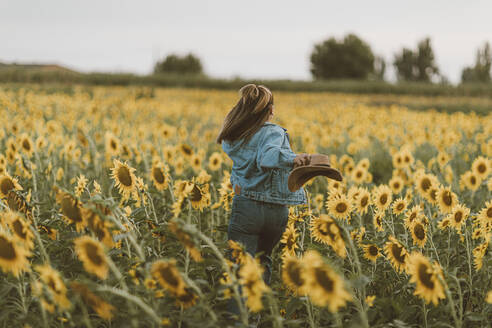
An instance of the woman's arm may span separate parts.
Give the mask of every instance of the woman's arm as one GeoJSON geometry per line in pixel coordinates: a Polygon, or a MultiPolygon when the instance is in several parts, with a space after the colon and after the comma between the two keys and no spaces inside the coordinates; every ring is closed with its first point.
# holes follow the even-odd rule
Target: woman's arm
{"type": "Polygon", "coordinates": [[[278,129],[269,129],[263,139],[263,141],[259,148],[257,156],[257,161],[259,169],[278,168],[291,168],[294,166],[304,165],[309,163],[309,154],[295,154],[291,149],[285,132],[280,128],[278,129]]]}

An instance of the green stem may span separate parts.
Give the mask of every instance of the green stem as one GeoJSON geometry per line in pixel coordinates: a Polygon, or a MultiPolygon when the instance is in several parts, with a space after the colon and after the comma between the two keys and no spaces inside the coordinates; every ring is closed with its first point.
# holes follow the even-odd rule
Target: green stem
{"type": "Polygon", "coordinates": [[[134,303],[138,306],[146,313],[158,324],[160,324],[161,320],[157,315],[152,308],[151,308],[146,304],[139,298],[123,290],[108,286],[99,286],[98,285],[97,290],[101,292],[109,292],[116,295],[120,296],[134,303]]]}

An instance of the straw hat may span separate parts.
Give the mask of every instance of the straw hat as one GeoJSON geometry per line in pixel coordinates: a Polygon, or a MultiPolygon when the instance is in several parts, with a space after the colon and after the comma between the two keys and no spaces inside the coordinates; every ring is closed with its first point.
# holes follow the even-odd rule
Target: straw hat
{"type": "Polygon", "coordinates": [[[341,173],[337,170],[331,167],[329,163],[329,158],[327,155],[317,154],[312,154],[308,165],[299,166],[293,169],[290,173],[288,179],[288,187],[291,192],[295,191],[302,187],[306,182],[313,178],[317,176],[323,176],[339,181],[343,180],[341,173]]]}

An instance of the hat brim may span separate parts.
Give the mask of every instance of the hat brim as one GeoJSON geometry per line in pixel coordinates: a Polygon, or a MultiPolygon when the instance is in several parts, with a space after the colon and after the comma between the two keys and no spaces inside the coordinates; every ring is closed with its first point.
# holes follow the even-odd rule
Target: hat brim
{"type": "Polygon", "coordinates": [[[334,168],[322,165],[318,166],[302,166],[298,167],[291,171],[288,178],[288,187],[291,192],[293,192],[299,189],[307,182],[311,179],[317,176],[322,176],[339,181],[344,180],[340,172],[334,168]]]}

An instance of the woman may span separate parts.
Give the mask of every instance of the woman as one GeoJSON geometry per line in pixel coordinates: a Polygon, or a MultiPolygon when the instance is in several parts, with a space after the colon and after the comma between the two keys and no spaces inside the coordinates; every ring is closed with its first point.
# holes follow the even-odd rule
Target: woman
{"type": "MultiPolygon", "coordinates": [[[[303,188],[291,193],[286,185],[289,173],[293,167],[308,164],[310,159],[308,154],[296,154],[291,150],[286,129],[270,122],[274,114],[274,107],[273,96],[270,90],[263,85],[247,84],[240,89],[241,98],[227,115],[217,140],[233,162],[231,180],[235,193],[233,199],[231,215],[228,228],[228,239],[241,243],[252,256],[259,254],[261,263],[265,268],[263,277],[266,284],[270,284],[271,269],[272,263],[271,254],[273,249],[280,239],[285,229],[288,219],[288,205],[306,204],[306,197],[303,188]]],[[[240,314],[236,303],[232,300],[228,306],[229,313],[240,314]]]]}

